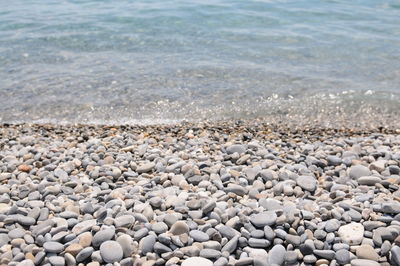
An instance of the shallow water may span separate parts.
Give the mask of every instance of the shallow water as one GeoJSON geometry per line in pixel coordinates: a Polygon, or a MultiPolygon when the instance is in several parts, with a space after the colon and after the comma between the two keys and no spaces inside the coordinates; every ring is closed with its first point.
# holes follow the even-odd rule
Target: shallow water
{"type": "Polygon", "coordinates": [[[157,0],[85,1],[16,0],[11,4],[3,1],[0,6],[0,122],[29,122],[34,121],[119,123],[147,121],[157,122],[206,119],[252,118],[270,116],[295,116],[300,114],[311,119],[317,114],[329,122],[333,111],[342,115],[371,114],[397,116],[400,112],[400,5],[398,1],[316,1],[312,0],[286,1],[229,1],[225,0],[205,1],[157,0]]]}

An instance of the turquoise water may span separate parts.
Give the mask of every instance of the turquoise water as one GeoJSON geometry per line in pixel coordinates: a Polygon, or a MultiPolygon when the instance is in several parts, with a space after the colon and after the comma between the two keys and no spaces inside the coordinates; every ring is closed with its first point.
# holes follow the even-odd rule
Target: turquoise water
{"type": "Polygon", "coordinates": [[[385,1],[357,0],[320,1],[310,0],[286,1],[223,0],[207,1],[154,0],[86,1],[17,0],[10,2],[0,1],[0,121],[66,121],[83,122],[192,120],[201,119],[251,118],[274,114],[304,113],[308,115],[320,110],[321,106],[335,110],[342,107],[345,112],[355,112],[369,105],[368,112],[392,113],[400,109],[400,2],[396,0],[385,1]]]}

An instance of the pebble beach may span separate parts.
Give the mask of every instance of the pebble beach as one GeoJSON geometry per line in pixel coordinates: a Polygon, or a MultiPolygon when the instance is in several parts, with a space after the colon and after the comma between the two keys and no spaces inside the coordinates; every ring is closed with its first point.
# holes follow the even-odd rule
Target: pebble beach
{"type": "Polygon", "coordinates": [[[3,124],[0,128],[0,265],[91,265],[162,265],[205,266],[244,265],[265,266],[288,265],[326,265],[381,266],[400,265],[400,136],[398,130],[379,128],[365,130],[314,128],[295,129],[258,122],[183,123],[176,125],[123,126],[26,124],[14,125],[3,124]]]}

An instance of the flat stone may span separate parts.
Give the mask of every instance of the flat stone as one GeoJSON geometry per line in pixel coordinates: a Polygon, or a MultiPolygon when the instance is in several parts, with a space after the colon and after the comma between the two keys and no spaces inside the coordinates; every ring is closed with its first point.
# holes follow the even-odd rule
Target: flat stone
{"type": "Polygon", "coordinates": [[[109,240],[101,244],[100,249],[100,253],[102,257],[102,258],[105,262],[110,263],[119,262],[123,257],[123,252],[122,248],[118,242],[109,240]]]}
{"type": "Polygon", "coordinates": [[[330,232],[335,232],[339,229],[340,225],[340,222],[336,219],[331,219],[327,221],[325,225],[325,231],[329,233],[330,232]]]}
{"type": "Polygon", "coordinates": [[[79,223],[75,225],[72,229],[72,233],[75,233],[73,234],[78,235],[84,232],[88,231],[94,226],[97,224],[97,220],[95,219],[91,219],[93,220],[86,220],[79,223]]]}
{"type": "Polygon", "coordinates": [[[347,264],[350,262],[350,255],[349,251],[348,251],[344,249],[341,249],[337,251],[335,255],[335,258],[338,263],[342,265],[347,264]]]}
{"type": "Polygon", "coordinates": [[[209,249],[205,248],[200,251],[200,257],[211,259],[215,259],[221,257],[222,255],[222,253],[220,251],[212,249],[209,249]]]}
{"type": "Polygon", "coordinates": [[[135,221],[135,220],[134,216],[130,215],[123,215],[114,219],[114,223],[117,228],[120,227],[129,227],[133,225],[135,221]]]}
{"type": "Polygon", "coordinates": [[[172,249],[165,245],[159,242],[157,242],[154,244],[154,248],[153,248],[155,253],[162,254],[169,252],[172,252],[172,249]]]}
{"type": "Polygon", "coordinates": [[[299,176],[296,180],[297,185],[301,187],[303,189],[311,192],[315,191],[316,187],[317,187],[317,183],[315,178],[311,176],[299,176]]]}
{"type": "Polygon", "coordinates": [[[170,230],[170,234],[171,233],[174,235],[179,235],[184,234],[189,232],[189,228],[186,222],[182,221],[176,221],[172,226],[170,230]]]}
{"type": "Polygon", "coordinates": [[[28,259],[21,261],[16,265],[19,266],[35,266],[34,262],[32,260],[28,259]]]}
{"type": "Polygon", "coordinates": [[[269,251],[268,256],[268,260],[271,265],[283,265],[285,260],[286,249],[282,245],[278,244],[279,245],[274,245],[274,247],[269,251]]]}
{"type": "Polygon", "coordinates": [[[164,233],[168,230],[168,226],[163,222],[158,222],[154,224],[152,224],[152,231],[153,231],[158,234],[160,234],[164,233]]]}
{"type": "Polygon", "coordinates": [[[187,259],[186,259],[182,262],[181,266],[213,266],[213,262],[210,260],[205,258],[199,257],[192,257],[187,259]]]}
{"type": "Polygon", "coordinates": [[[61,253],[64,249],[64,245],[60,243],[52,241],[50,242],[45,242],[43,246],[46,252],[55,253],[61,253]]]}
{"type": "Polygon", "coordinates": [[[92,247],[87,247],[83,249],[77,254],[76,259],[77,262],[82,262],[89,258],[92,254],[94,252],[94,248],[92,247]]]}
{"type": "Polygon", "coordinates": [[[298,253],[295,251],[287,251],[285,255],[285,264],[292,265],[297,263],[298,257],[298,253]]]}
{"type": "Polygon", "coordinates": [[[358,245],[362,242],[364,235],[364,228],[362,224],[353,222],[353,223],[348,224],[340,227],[338,231],[339,236],[342,240],[347,242],[350,245],[358,245]]]}
{"type": "Polygon", "coordinates": [[[223,252],[229,252],[230,255],[232,253],[236,250],[239,238],[239,236],[237,235],[235,236],[225,244],[221,250],[223,252]]]}
{"type": "Polygon", "coordinates": [[[88,232],[86,232],[79,235],[78,240],[79,238],[79,243],[83,248],[87,247],[91,245],[92,241],[93,238],[92,233],[88,232]]]}
{"type": "Polygon", "coordinates": [[[361,259],[355,259],[351,261],[351,266],[380,266],[380,264],[378,262],[369,260],[361,259]]]}
{"type": "Polygon", "coordinates": [[[229,184],[227,188],[225,188],[225,192],[231,192],[236,194],[240,196],[244,196],[246,193],[246,189],[242,186],[235,184],[229,184]]]}
{"type": "Polygon", "coordinates": [[[25,234],[25,230],[21,228],[17,228],[15,229],[14,229],[8,232],[8,237],[11,239],[22,238],[25,234]]]}
{"type": "Polygon", "coordinates": [[[65,265],[65,261],[64,257],[58,256],[52,256],[50,257],[49,258],[49,263],[50,261],[51,265],[56,266],[63,266],[65,265]]]}
{"type": "Polygon", "coordinates": [[[189,234],[190,236],[191,237],[192,237],[194,241],[199,242],[204,242],[209,240],[209,238],[208,234],[205,233],[199,230],[192,230],[192,232],[191,230],[189,234]]]}
{"type": "Polygon", "coordinates": [[[148,253],[153,251],[154,244],[156,243],[156,237],[153,235],[148,235],[140,240],[139,245],[139,250],[141,250],[141,254],[144,255],[145,255],[148,253]]]}
{"type": "Polygon", "coordinates": [[[10,240],[10,239],[7,234],[3,233],[1,233],[0,236],[0,247],[1,247],[7,244],[10,240]]]}
{"type": "Polygon", "coordinates": [[[393,265],[400,265],[400,247],[395,245],[396,246],[393,246],[390,253],[391,253],[391,262],[395,264],[393,265]]]}
{"type": "Polygon", "coordinates": [[[147,173],[151,171],[155,167],[155,163],[153,162],[149,162],[144,164],[143,164],[137,167],[136,172],[140,174],[143,173],[147,173]]]}
{"type": "Polygon", "coordinates": [[[97,232],[94,236],[92,240],[92,244],[94,247],[98,247],[104,242],[113,238],[115,234],[115,229],[113,228],[106,228],[108,229],[101,230],[97,232]]]}
{"type": "Polygon", "coordinates": [[[245,152],[246,151],[246,147],[243,145],[238,144],[235,144],[228,146],[226,149],[227,154],[231,154],[236,153],[241,154],[245,152]]]}
{"type": "Polygon", "coordinates": [[[328,260],[332,260],[335,256],[335,251],[331,250],[320,250],[314,249],[313,252],[315,255],[321,258],[328,259],[328,260]]]}
{"type": "Polygon", "coordinates": [[[133,240],[131,236],[126,234],[122,234],[124,235],[120,235],[116,240],[121,246],[123,250],[123,253],[124,257],[128,257],[131,256],[134,250],[134,244],[133,240]]]}
{"type": "Polygon", "coordinates": [[[357,247],[356,254],[357,258],[361,259],[365,259],[369,260],[378,261],[380,257],[377,253],[372,246],[368,245],[361,245],[358,249],[357,247]]]}
{"type": "Polygon", "coordinates": [[[270,226],[276,223],[277,217],[276,213],[273,211],[266,211],[268,212],[263,212],[250,217],[250,222],[255,226],[259,228],[263,228],[266,226],[270,226]]]}
{"type": "Polygon", "coordinates": [[[357,179],[359,185],[375,186],[374,185],[381,182],[382,180],[381,178],[374,176],[363,176],[357,179]]]}
{"type": "Polygon", "coordinates": [[[368,167],[361,165],[354,165],[356,166],[351,166],[349,170],[349,174],[350,178],[358,180],[357,179],[363,176],[368,176],[372,173],[371,172],[368,168],[368,167]]]}
{"type": "Polygon", "coordinates": [[[68,253],[73,254],[71,255],[76,256],[83,248],[80,244],[76,243],[74,243],[65,248],[65,252],[68,253]]]}

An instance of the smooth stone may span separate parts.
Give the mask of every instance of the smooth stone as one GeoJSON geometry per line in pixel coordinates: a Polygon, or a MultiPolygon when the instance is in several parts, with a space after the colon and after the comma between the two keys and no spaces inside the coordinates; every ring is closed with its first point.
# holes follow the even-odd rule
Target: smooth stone
{"type": "Polygon", "coordinates": [[[332,260],[335,256],[335,251],[331,250],[319,250],[316,249],[312,252],[317,256],[325,259],[332,260]]]}
{"type": "Polygon", "coordinates": [[[277,245],[276,245],[269,251],[268,256],[268,260],[270,264],[275,265],[273,264],[279,265],[283,265],[284,263],[286,251],[285,247],[279,244],[277,245]]]}
{"type": "Polygon", "coordinates": [[[100,249],[100,253],[102,257],[103,260],[108,263],[112,263],[120,261],[123,257],[123,252],[122,248],[118,242],[109,240],[101,244],[100,249]]]}
{"type": "Polygon", "coordinates": [[[58,242],[51,241],[53,242],[45,242],[43,246],[46,252],[55,253],[59,253],[63,251],[64,249],[64,245],[58,242]]]}
{"type": "Polygon", "coordinates": [[[296,180],[297,185],[304,189],[305,190],[312,192],[315,191],[316,187],[317,187],[317,183],[315,178],[311,176],[299,176],[296,180]]]}
{"type": "Polygon", "coordinates": [[[369,260],[378,261],[380,257],[372,246],[368,245],[361,245],[361,246],[357,248],[356,253],[357,258],[361,259],[365,259],[369,260]]]}
{"type": "Polygon", "coordinates": [[[116,240],[121,246],[123,250],[123,253],[124,257],[128,257],[131,256],[134,250],[134,244],[133,240],[131,236],[127,234],[122,234],[124,235],[120,235],[116,240]]]}
{"type": "Polygon", "coordinates": [[[72,233],[76,234],[74,235],[79,235],[84,232],[88,231],[94,226],[97,224],[97,220],[93,219],[91,220],[86,220],[75,225],[72,229],[72,233]]]}
{"type": "MultiPolygon", "coordinates": [[[[35,266],[34,262],[32,260],[28,259],[21,261],[16,265],[19,266],[35,266]]],[[[6,265],[5,263],[4,265],[6,265]]]]}
{"type": "Polygon", "coordinates": [[[236,153],[241,154],[245,152],[246,151],[246,147],[243,145],[238,144],[235,144],[228,146],[226,149],[227,154],[231,154],[236,153]]]}
{"type": "Polygon", "coordinates": [[[161,243],[157,242],[154,245],[154,252],[158,253],[159,254],[167,253],[168,252],[172,252],[172,249],[171,249],[167,246],[161,243]]]}
{"type": "Polygon", "coordinates": [[[65,248],[65,252],[68,253],[73,254],[71,255],[76,256],[83,248],[80,244],[76,243],[74,243],[65,248]]]}
{"type": "Polygon", "coordinates": [[[359,178],[357,180],[360,186],[361,185],[374,186],[376,184],[381,182],[382,181],[381,178],[374,176],[363,176],[359,178]]]}
{"type": "Polygon", "coordinates": [[[200,253],[199,256],[202,257],[210,259],[214,259],[218,258],[222,256],[222,253],[220,251],[212,249],[208,249],[206,248],[201,250],[200,249],[200,253]]]}
{"type": "Polygon", "coordinates": [[[231,192],[240,196],[244,196],[246,194],[246,190],[243,186],[235,184],[229,184],[228,187],[225,188],[225,192],[231,192]]]}
{"type": "Polygon", "coordinates": [[[250,222],[255,226],[259,228],[264,228],[265,226],[269,226],[275,224],[277,217],[276,213],[273,211],[268,211],[266,212],[262,212],[250,217],[250,222]]]}
{"type": "Polygon", "coordinates": [[[15,229],[14,229],[8,232],[8,237],[11,239],[22,238],[25,234],[25,230],[21,228],[17,228],[15,229]]]}
{"type": "Polygon", "coordinates": [[[7,234],[2,233],[1,235],[0,233],[0,247],[2,247],[2,246],[7,244],[10,240],[10,239],[7,234]]]}
{"type": "Polygon", "coordinates": [[[135,221],[135,218],[131,215],[123,215],[114,219],[114,223],[117,228],[120,227],[129,227],[133,225],[135,221]]]}
{"type": "Polygon", "coordinates": [[[223,252],[228,252],[230,254],[234,252],[236,250],[239,238],[239,236],[237,235],[235,236],[225,244],[221,250],[223,252]]]}
{"type": "Polygon", "coordinates": [[[368,176],[372,173],[371,172],[368,168],[368,167],[361,165],[357,165],[350,167],[349,172],[349,174],[350,178],[355,179],[357,179],[356,180],[362,176],[368,176]]]}
{"type": "Polygon", "coordinates": [[[87,247],[83,249],[77,254],[76,259],[77,262],[82,262],[89,258],[92,254],[94,252],[94,248],[92,247],[87,247]]]}
{"type": "Polygon", "coordinates": [[[338,231],[338,234],[340,238],[344,241],[345,241],[350,245],[359,245],[362,241],[364,237],[364,228],[362,224],[353,222],[353,223],[348,224],[340,227],[338,231]]]}
{"type": "Polygon", "coordinates": [[[353,259],[351,262],[351,266],[380,266],[380,264],[378,262],[364,259],[353,259]]]}
{"type": "Polygon", "coordinates": [[[344,264],[348,264],[350,261],[350,255],[349,251],[348,251],[344,249],[341,249],[337,251],[335,255],[335,258],[338,263],[344,265],[344,264]]]}
{"type": "Polygon", "coordinates": [[[298,253],[295,251],[287,251],[285,255],[285,264],[287,264],[291,265],[296,263],[298,259],[298,253]]]}
{"type": "Polygon", "coordinates": [[[393,246],[390,253],[391,253],[391,261],[396,264],[399,265],[400,265],[400,247],[395,245],[396,246],[393,246]]]}
{"type": "Polygon", "coordinates": [[[93,246],[96,247],[100,246],[102,243],[113,238],[115,234],[115,229],[113,228],[109,228],[99,231],[93,236],[92,243],[93,246]]]}
{"type": "Polygon", "coordinates": [[[214,262],[213,266],[226,266],[228,265],[228,261],[225,257],[221,257],[219,258],[214,262]]]}
{"type": "Polygon", "coordinates": [[[144,255],[145,255],[148,253],[153,251],[154,244],[156,243],[156,237],[153,235],[149,235],[147,236],[142,238],[139,243],[139,250],[141,250],[141,254],[144,255]]]}
{"type": "Polygon", "coordinates": [[[149,172],[155,167],[155,163],[153,162],[148,162],[150,163],[146,163],[139,166],[138,167],[136,170],[136,172],[140,174],[144,173],[148,173],[149,172]]]}
{"type": "Polygon", "coordinates": [[[49,258],[49,262],[54,266],[63,266],[65,265],[65,261],[64,257],[58,256],[52,256],[50,257],[49,258]]]}
{"type": "Polygon", "coordinates": [[[168,226],[163,222],[158,222],[154,224],[152,224],[152,231],[153,231],[158,234],[160,234],[164,233],[168,230],[168,226]]]}
{"type": "Polygon", "coordinates": [[[172,225],[170,230],[169,230],[171,234],[176,235],[186,234],[189,233],[189,227],[186,223],[185,221],[177,221],[172,225]]]}
{"type": "Polygon", "coordinates": [[[192,257],[187,259],[186,259],[182,262],[181,266],[213,266],[213,262],[210,260],[205,258],[199,257],[192,257]]]}
{"type": "Polygon", "coordinates": [[[200,242],[204,242],[209,240],[209,238],[208,234],[205,233],[199,230],[192,230],[192,232],[191,230],[189,234],[194,240],[195,241],[200,242]]]}
{"type": "Polygon", "coordinates": [[[334,232],[338,230],[340,226],[340,222],[336,219],[331,219],[327,221],[325,225],[325,231],[329,233],[330,232],[334,232]]]}

